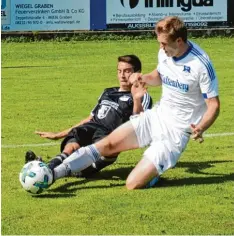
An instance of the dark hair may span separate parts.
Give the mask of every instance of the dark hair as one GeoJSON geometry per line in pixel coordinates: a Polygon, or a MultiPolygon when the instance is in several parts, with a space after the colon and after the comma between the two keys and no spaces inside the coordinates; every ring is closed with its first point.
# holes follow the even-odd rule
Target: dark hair
{"type": "Polygon", "coordinates": [[[184,42],[187,42],[187,29],[183,21],[179,17],[173,16],[168,16],[170,17],[166,17],[158,22],[155,27],[155,30],[156,34],[160,34],[163,33],[168,34],[168,37],[173,41],[174,41],[178,38],[181,37],[184,42]]]}
{"type": "Polygon", "coordinates": [[[125,62],[131,65],[132,65],[134,72],[141,72],[142,67],[140,59],[135,55],[126,55],[122,56],[119,56],[118,58],[118,62],[125,62]]]}

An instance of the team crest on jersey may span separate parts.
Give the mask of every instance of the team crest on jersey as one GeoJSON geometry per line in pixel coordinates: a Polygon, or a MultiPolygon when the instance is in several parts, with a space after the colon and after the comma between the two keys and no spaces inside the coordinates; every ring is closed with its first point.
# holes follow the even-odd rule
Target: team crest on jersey
{"type": "Polygon", "coordinates": [[[125,95],[121,97],[120,96],[119,100],[126,102],[130,99],[130,97],[125,95]]]}
{"type": "Polygon", "coordinates": [[[102,119],[106,117],[111,107],[110,106],[102,105],[100,109],[98,110],[98,114],[97,115],[99,119],[102,119]]]}
{"type": "Polygon", "coordinates": [[[184,65],[184,67],[183,72],[187,73],[191,73],[191,67],[184,65]]]}

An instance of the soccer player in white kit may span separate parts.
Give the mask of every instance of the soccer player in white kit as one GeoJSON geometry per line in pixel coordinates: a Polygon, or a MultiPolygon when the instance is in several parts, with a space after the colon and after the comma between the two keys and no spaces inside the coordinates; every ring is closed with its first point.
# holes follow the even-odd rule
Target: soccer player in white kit
{"type": "Polygon", "coordinates": [[[100,156],[110,156],[114,153],[118,153],[124,151],[148,146],[142,158],[127,178],[126,185],[127,189],[136,189],[145,187],[168,169],[174,167],[179,158],[186,147],[191,135],[193,140],[197,140],[201,143],[203,140],[202,134],[206,130],[213,124],[219,113],[220,105],[218,94],[218,83],[214,69],[208,55],[197,45],[187,40],[187,30],[183,21],[177,17],[166,17],[157,23],[155,29],[160,46],[157,69],[147,74],[134,73],[130,78],[131,83],[136,87],[140,82],[146,85],[157,86],[162,85],[162,95],[160,100],[152,109],[138,115],[132,116],[130,121],[119,127],[104,139],[92,145],[80,149],[67,158],[61,165],[54,169],[54,180],[67,176],[71,173],[80,171],[91,164],[100,156]]]}

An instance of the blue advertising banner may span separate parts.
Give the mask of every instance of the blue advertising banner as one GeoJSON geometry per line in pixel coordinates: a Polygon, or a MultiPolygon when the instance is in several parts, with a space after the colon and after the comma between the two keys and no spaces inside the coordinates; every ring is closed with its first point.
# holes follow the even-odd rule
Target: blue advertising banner
{"type": "Polygon", "coordinates": [[[100,30],[106,29],[106,0],[91,0],[90,3],[90,23],[91,23],[90,28],[91,30],[102,29],[100,30]]]}
{"type": "Polygon", "coordinates": [[[189,28],[197,27],[202,28],[212,26],[224,26],[227,22],[227,12],[228,6],[227,0],[107,0],[107,26],[109,29],[118,28],[136,29],[149,28],[153,28],[156,22],[163,18],[167,16],[178,16],[183,19],[189,28]]]}
{"type": "Polygon", "coordinates": [[[54,0],[2,0],[1,5],[1,23],[3,32],[20,31],[52,31],[93,30],[101,30],[132,29],[136,30],[147,29],[153,30],[156,22],[166,16],[175,15],[181,17],[185,22],[188,28],[203,28],[226,27],[234,26],[234,0],[68,0],[64,1],[54,0]]]}

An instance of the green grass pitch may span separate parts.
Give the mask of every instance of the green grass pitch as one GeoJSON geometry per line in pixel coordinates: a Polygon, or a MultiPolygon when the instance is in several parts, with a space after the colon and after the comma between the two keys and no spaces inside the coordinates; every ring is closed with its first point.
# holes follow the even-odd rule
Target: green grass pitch
{"type": "MultiPolygon", "coordinates": [[[[146,190],[127,191],[124,186],[126,177],[139,160],[144,150],[129,151],[121,154],[116,164],[105,169],[93,180],[70,178],[59,180],[50,188],[40,195],[30,195],[21,188],[18,178],[20,170],[24,163],[24,153],[30,148],[47,160],[52,156],[59,153],[59,140],[51,145],[51,141],[40,138],[34,134],[34,130],[49,131],[59,131],[67,128],[75,124],[88,115],[96,103],[98,97],[105,87],[117,86],[116,65],[118,56],[133,53],[139,56],[143,63],[143,72],[148,72],[156,68],[158,45],[156,40],[138,41],[54,42],[12,43],[2,43],[2,96],[1,101],[2,109],[1,188],[2,192],[1,227],[2,235],[69,235],[94,234],[98,235],[117,234],[157,235],[168,234],[223,234],[230,235],[234,233],[234,136],[226,134],[234,132],[234,38],[213,38],[211,39],[194,39],[194,41],[207,51],[213,61],[219,80],[219,86],[221,105],[221,113],[214,125],[208,130],[207,134],[223,134],[223,136],[207,137],[202,145],[191,141],[175,168],[170,170],[163,175],[161,181],[157,187],[146,190]]],[[[161,88],[149,88],[150,92],[155,102],[160,96],[161,88]]]]}

